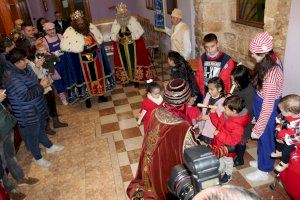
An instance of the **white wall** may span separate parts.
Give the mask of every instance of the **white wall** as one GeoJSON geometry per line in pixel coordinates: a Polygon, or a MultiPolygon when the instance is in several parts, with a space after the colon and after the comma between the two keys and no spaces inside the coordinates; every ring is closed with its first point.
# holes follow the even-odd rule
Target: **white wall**
{"type": "MultiPolygon", "coordinates": [[[[195,44],[194,25],[194,18],[195,14],[193,4],[193,0],[177,0],[178,6],[178,8],[182,10],[183,16],[184,17],[183,22],[184,22],[190,27],[191,31],[192,53],[192,57],[194,57],[195,53],[195,44]]],[[[146,2],[143,0],[138,0],[136,3],[136,11],[131,13],[133,14],[137,14],[144,17],[145,18],[150,19],[151,24],[154,24],[154,14],[152,10],[148,10],[146,7],[146,2]]],[[[168,51],[170,48],[170,40],[168,36],[168,40],[162,41],[163,43],[164,49],[168,51]]],[[[169,28],[171,27],[171,18],[169,14],[167,14],[166,19],[166,23],[169,28]]]]}
{"type": "Polygon", "coordinates": [[[299,57],[300,59],[300,53],[299,49],[300,45],[300,14],[299,10],[300,6],[300,1],[298,0],[292,0],[291,7],[290,17],[288,29],[286,48],[285,54],[284,69],[284,75],[285,79],[284,88],[284,95],[290,94],[292,93],[300,95],[300,62],[299,57]]]}

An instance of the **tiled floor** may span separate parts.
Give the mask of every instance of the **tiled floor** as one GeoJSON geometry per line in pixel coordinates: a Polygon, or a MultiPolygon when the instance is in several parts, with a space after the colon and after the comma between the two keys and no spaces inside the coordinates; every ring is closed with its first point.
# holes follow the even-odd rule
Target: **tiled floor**
{"type": "MultiPolygon", "coordinates": [[[[60,118],[64,121],[69,123],[69,127],[61,129],[57,129],[57,135],[50,139],[65,146],[65,151],[54,154],[45,154],[45,150],[41,146],[44,157],[48,160],[52,162],[53,166],[47,170],[39,167],[33,162],[32,158],[23,145],[22,145],[18,154],[18,158],[25,171],[28,176],[36,177],[40,179],[40,183],[32,187],[21,187],[20,190],[27,194],[29,200],[73,200],[78,199],[82,200],[103,199],[108,200],[127,199],[125,191],[130,180],[134,177],[137,166],[143,138],[143,126],[137,126],[136,119],[139,108],[145,94],[145,90],[141,88],[137,89],[132,86],[123,87],[119,85],[112,93],[108,102],[98,104],[94,98],[92,109],[86,109],[84,105],[71,105],[65,106],[59,105],[60,118]]],[[[254,170],[247,164],[235,170],[231,184],[242,186],[257,193],[265,199],[289,199],[283,188],[279,188],[275,191],[270,190],[268,186],[272,180],[257,184],[249,182],[245,179],[245,175],[254,170]]],[[[248,143],[248,149],[245,156],[247,162],[256,158],[256,146],[255,142],[248,143]]],[[[164,76],[168,79],[169,75],[164,76]]]]}

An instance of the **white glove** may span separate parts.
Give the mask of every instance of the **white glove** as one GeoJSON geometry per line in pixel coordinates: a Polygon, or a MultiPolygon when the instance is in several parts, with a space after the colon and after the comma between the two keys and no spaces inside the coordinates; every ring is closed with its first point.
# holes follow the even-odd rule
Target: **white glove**
{"type": "Polygon", "coordinates": [[[251,138],[254,139],[259,139],[259,136],[257,135],[253,132],[251,132],[251,138]]]}

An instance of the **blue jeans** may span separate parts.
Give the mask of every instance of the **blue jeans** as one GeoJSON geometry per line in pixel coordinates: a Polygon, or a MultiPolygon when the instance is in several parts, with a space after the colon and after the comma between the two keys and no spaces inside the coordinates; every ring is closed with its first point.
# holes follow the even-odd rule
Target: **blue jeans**
{"type": "Polygon", "coordinates": [[[19,131],[22,138],[23,139],[28,150],[30,150],[35,160],[38,160],[42,158],[42,156],[40,152],[39,143],[40,143],[47,148],[49,148],[53,145],[51,141],[49,139],[46,133],[46,128],[47,124],[46,119],[40,119],[40,121],[34,124],[28,125],[23,127],[21,126],[19,127],[19,131]]]}
{"type": "Polygon", "coordinates": [[[0,173],[3,177],[2,178],[3,184],[6,191],[10,191],[16,188],[16,186],[8,181],[7,175],[4,169],[7,168],[9,172],[10,172],[12,176],[17,182],[21,180],[24,176],[24,172],[20,165],[19,164],[16,158],[16,154],[14,144],[14,133],[13,128],[6,136],[3,141],[0,142],[0,156],[1,154],[0,164],[1,172],[2,170],[4,171],[0,173]]]}

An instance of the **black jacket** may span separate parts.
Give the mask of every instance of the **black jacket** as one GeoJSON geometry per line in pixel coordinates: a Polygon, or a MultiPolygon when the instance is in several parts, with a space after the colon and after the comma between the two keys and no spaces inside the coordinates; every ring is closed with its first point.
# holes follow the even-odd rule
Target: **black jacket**
{"type": "Polygon", "coordinates": [[[58,22],[58,20],[55,20],[53,23],[55,24],[55,28],[57,33],[63,34],[64,32],[70,25],[69,21],[63,20],[62,21],[62,28],[58,22]]]}

